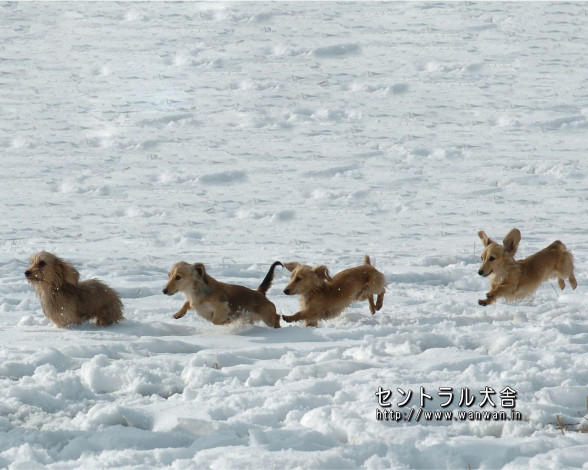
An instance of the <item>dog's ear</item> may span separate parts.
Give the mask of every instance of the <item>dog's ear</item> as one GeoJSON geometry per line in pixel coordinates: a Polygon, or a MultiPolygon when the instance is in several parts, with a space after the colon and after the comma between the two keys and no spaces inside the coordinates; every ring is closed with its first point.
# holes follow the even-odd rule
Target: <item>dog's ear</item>
{"type": "Polygon", "coordinates": [[[485,247],[492,243],[496,243],[493,240],[488,237],[484,231],[478,231],[478,233],[477,233],[480,239],[481,239],[484,246],[485,247]]]}
{"type": "Polygon", "coordinates": [[[204,265],[201,263],[196,263],[192,265],[192,267],[197,275],[203,278],[206,278],[206,271],[204,265]]]}
{"type": "Polygon", "coordinates": [[[59,260],[59,264],[60,262],[63,275],[63,280],[65,284],[70,284],[76,286],[78,282],[79,278],[79,273],[72,264],[59,260]]]}
{"type": "Polygon", "coordinates": [[[195,273],[202,278],[203,282],[207,285],[209,284],[207,275],[206,270],[203,264],[201,263],[196,263],[192,266],[193,268],[195,273]]]}
{"type": "Polygon", "coordinates": [[[317,266],[312,269],[319,277],[324,279],[324,281],[328,282],[332,282],[332,279],[329,274],[328,269],[327,267],[323,265],[318,265],[320,266],[317,266]]]}
{"type": "Polygon", "coordinates": [[[509,255],[514,256],[518,248],[521,238],[521,234],[519,230],[515,228],[511,230],[503,240],[504,251],[509,255]]]}
{"type": "Polygon", "coordinates": [[[285,262],[287,263],[283,263],[283,265],[287,270],[291,272],[297,267],[301,264],[297,262],[285,262]]]}

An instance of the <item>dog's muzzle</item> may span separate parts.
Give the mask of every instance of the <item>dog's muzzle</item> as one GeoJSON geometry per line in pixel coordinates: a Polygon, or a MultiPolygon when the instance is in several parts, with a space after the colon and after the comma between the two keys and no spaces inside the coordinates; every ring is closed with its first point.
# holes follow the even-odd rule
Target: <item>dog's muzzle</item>
{"type": "Polygon", "coordinates": [[[289,295],[291,295],[291,293],[289,289],[285,289],[283,290],[284,294],[289,295]]]}

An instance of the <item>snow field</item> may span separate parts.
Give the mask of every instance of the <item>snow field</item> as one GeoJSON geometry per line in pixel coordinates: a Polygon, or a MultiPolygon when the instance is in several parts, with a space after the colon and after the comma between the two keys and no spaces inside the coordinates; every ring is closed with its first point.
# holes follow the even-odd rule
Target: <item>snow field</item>
{"type": "MultiPolygon", "coordinates": [[[[7,3],[0,5],[0,113],[2,240],[0,255],[0,467],[18,468],[558,468],[585,467],[588,444],[579,429],[585,421],[588,374],[588,324],[585,315],[587,183],[586,9],[582,3],[407,3],[7,3]],[[285,325],[279,330],[241,324],[217,328],[191,312],[179,321],[171,317],[184,299],[161,294],[170,266],[179,260],[205,262],[209,273],[219,280],[257,287],[273,260],[326,264],[333,273],[360,263],[367,252],[389,281],[383,309],[372,317],[366,304],[358,304],[316,329],[285,325]],[[476,304],[489,287],[477,274],[481,245],[475,233],[481,229],[499,240],[515,225],[523,234],[518,256],[525,257],[559,237],[575,255],[578,289],[561,291],[548,282],[528,301],[482,308],[476,304]],[[44,248],[74,263],[84,279],[98,277],[122,293],[126,321],[103,330],[90,325],[60,330],[47,321],[23,274],[29,255],[44,248]],[[393,390],[393,404],[401,397],[395,389],[434,392],[440,387],[515,389],[523,421],[463,421],[397,422],[376,420],[378,386],[393,390]],[[564,435],[556,426],[557,415],[568,425],[564,435]]],[[[296,312],[298,301],[281,293],[289,275],[279,268],[268,295],[282,315],[296,312]]],[[[442,401],[437,395],[426,409],[438,410],[442,401]]]]}

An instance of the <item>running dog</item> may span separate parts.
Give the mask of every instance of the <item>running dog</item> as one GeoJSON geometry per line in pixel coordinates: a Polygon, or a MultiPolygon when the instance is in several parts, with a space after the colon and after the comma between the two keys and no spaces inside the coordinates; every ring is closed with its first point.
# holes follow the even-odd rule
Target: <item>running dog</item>
{"type": "Polygon", "coordinates": [[[371,265],[369,256],[365,255],[363,265],[344,270],[333,277],[330,276],[327,267],[323,266],[312,267],[294,262],[285,263],[283,266],[291,272],[291,280],[284,290],[285,295],[299,295],[299,299],[301,310],[293,315],[281,317],[287,322],[305,320],[305,326],[317,326],[318,321],[336,317],[353,302],[368,300],[371,314],[374,314],[382,308],[386,282],[384,275],[371,265]],[[373,295],[378,295],[375,303],[373,295]]]}
{"type": "Polygon", "coordinates": [[[85,322],[92,319],[96,319],[96,325],[101,326],[117,323],[123,319],[123,305],[117,292],[99,280],[93,279],[79,282],[79,273],[73,265],[48,252],[42,251],[30,257],[30,266],[24,273],[27,280],[34,288],[39,298],[44,314],[59,327],[64,327],[85,322]]]}
{"type": "Polygon", "coordinates": [[[216,280],[206,272],[205,266],[201,263],[190,264],[182,261],[175,264],[169,274],[169,280],[162,292],[170,296],[182,291],[186,297],[186,301],[180,310],[174,314],[174,318],[178,319],[183,317],[189,309],[195,310],[200,316],[216,325],[222,325],[227,324],[246,314],[250,316],[250,322],[261,320],[270,327],[280,328],[280,317],[276,312],[275,305],[267,299],[266,294],[272,284],[275,267],[283,264],[279,262],[273,263],[264,279],[256,291],[243,286],[224,283],[216,280]]]}
{"type": "Polygon", "coordinates": [[[559,287],[563,290],[565,286],[564,278],[568,278],[571,288],[576,290],[577,284],[573,271],[574,267],[572,254],[561,241],[555,241],[544,249],[522,260],[515,260],[514,257],[521,239],[521,232],[517,229],[513,229],[505,237],[501,246],[492,240],[482,231],[478,231],[478,236],[482,240],[484,247],[481,257],[482,261],[478,274],[484,277],[490,276],[490,291],[486,294],[486,298],[478,301],[479,305],[485,306],[495,302],[498,298],[503,297],[508,301],[519,300],[533,294],[540,284],[552,278],[557,278],[559,287]]]}

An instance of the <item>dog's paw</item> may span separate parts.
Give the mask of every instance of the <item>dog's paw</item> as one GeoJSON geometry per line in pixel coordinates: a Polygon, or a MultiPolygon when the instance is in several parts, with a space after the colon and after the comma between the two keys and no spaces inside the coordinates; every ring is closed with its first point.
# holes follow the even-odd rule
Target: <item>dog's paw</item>
{"type": "Polygon", "coordinates": [[[291,316],[282,315],[282,319],[287,322],[290,323],[293,321],[291,317],[291,316]]]}
{"type": "Polygon", "coordinates": [[[495,296],[487,292],[486,297],[486,299],[482,299],[478,300],[478,304],[484,306],[486,306],[490,304],[494,301],[495,296]]]}
{"type": "Polygon", "coordinates": [[[172,316],[174,317],[172,318],[178,319],[182,318],[185,314],[186,313],[178,312],[172,316]]]}

